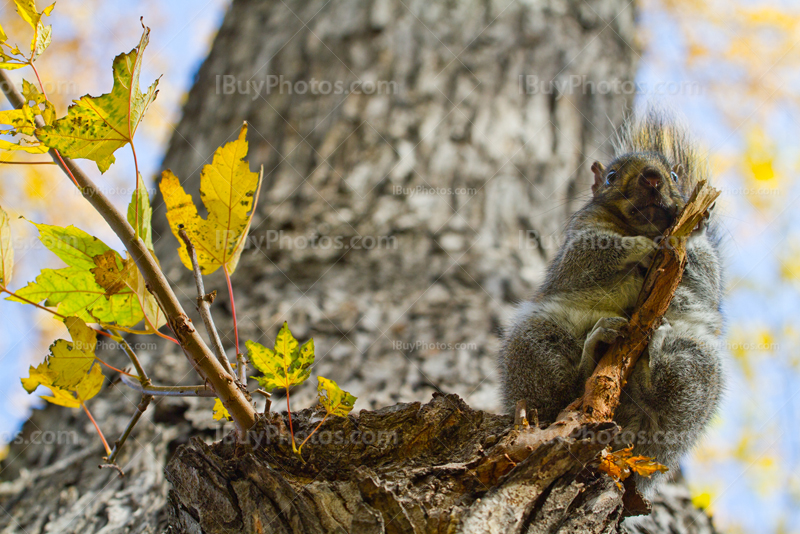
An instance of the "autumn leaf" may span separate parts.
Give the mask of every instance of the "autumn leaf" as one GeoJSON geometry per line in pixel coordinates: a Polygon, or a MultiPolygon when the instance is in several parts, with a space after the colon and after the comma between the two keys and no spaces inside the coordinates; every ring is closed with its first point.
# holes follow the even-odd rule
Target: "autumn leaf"
{"type": "Polygon", "coordinates": [[[66,389],[55,386],[46,385],[51,389],[52,396],[42,396],[41,398],[51,403],[67,407],[77,408],[90,399],[97,395],[101,389],[104,380],[104,376],[99,365],[95,365],[89,374],[85,375],[81,381],[73,388],[66,389]]]}
{"type": "Polygon", "coordinates": [[[152,229],[152,210],[148,193],[141,175],[137,181],[137,189],[133,194],[127,210],[127,219],[136,232],[143,240],[147,249],[153,252],[152,229]]]}
{"type": "Polygon", "coordinates": [[[15,141],[0,139],[0,149],[15,151],[21,151],[38,154],[47,152],[48,147],[35,138],[34,134],[37,127],[35,120],[39,116],[45,124],[50,124],[55,118],[55,108],[35,86],[24,79],[22,92],[26,103],[19,109],[13,109],[0,111],[0,124],[8,125],[10,128],[0,130],[0,134],[12,136],[21,136],[15,141]]]}
{"type": "Polygon", "coordinates": [[[14,260],[14,251],[12,245],[8,214],[0,207],[0,288],[7,286],[11,279],[12,275],[14,260]]]}
{"type": "Polygon", "coordinates": [[[232,421],[232,419],[226,408],[224,406],[219,398],[215,398],[215,403],[213,409],[213,418],[219,421],[223,419],[230,421],[232,421]]]}
{"type": "Polygon", "coordinates": [[[324,408],[328,415],[334,415],[342,417],[346,416],[353,408],[357,398],[348,392],[343,390],[332,380],[322,377],[318,377],[318,391],[320,403],[324,408]]]}
{"type": "Polygon", "coordinates": [[[21,379],[23,386],[28,393],[32,393],[39,385],[44,385],[54,390],[58,389],[78,391],[79,386],[84,382],[95,361],[96,335],[95,331],[88,327],[85,322],[76,317],[68,317],[65,321],[73,341],[61,339],[55,341],[50,347],[50,352],[44,362],[35,368],[31,366],[29,370],[29,377],[21,379]]]}
{"type": "Polygon", "coordinates": [[[620,489],[622,488],[620,482],[628,478],[631,474],[635,473],[645,477],[649,477],[657,472],[667,472],[669,468],[657,462],[652,458],[632,455],[633,445],[627,448],[612,452],[610,447],[602,451],[600,463],[598,469],[612,477],[615,481],[620,489]]]}
{"type": "Polygon", "coordinates": [[[55,6],[55,2],[40,12],[37,11],[34,0],[15,0],[16,9],[21,18],[31,26],[34,31],[34,35],[31,44],[32,59],[41,54],[49,46],[51,39],[51,26],[45,26],[41,20],[43,16],[49,16],[55,6]]]}
{"type": "Polygon", "coordinates": [[[158,79],[149,87],[147,93],[142,93],[139,88],[139,79],[143,52],[149,40],[149,28],[145,28],[138,46],[126,54],[121,54],[114,59],[113,66],[114,85],[111,92],[95,98],[87,95],[76,101],[70,106],[66,117],[56,120],[53,124],[36,130],[36,136],[49,147],[58,149],[63,155],[74,158],[83,158],[95,161],[101,173],[105,172],[115,160],[113,153],[118,149],[131,142],[138,126],[149,106],[157,96],[158,79]]]}
{"type": "Polygon", "coordinates": [[[155,305],[152,296],[147,292],[138,269],[129,257],[123,258],[100,240],[73,226],[67,228],[34,223],[39,230],[41,242],[69,266],[61,269],[43,269],[33,282],[18,290],[6,299],[19,302],[31,301],[37,303],[44,301],[46,306],[55,307],[61,316],[76,316],[88,323],[92,322],[118,325],[122,327],[131,327],[139,323],[144,317],[145,309],[156,328],[164,324],[164,318],[155,305]]]}
{"type": "MultiPolygon", "coordinates": [[[[180,228],[185,229],[196,249],[199,264],[204,275],[212,273],[222,266],[226,267],[229,273],[233,273],[238,263],[252,218],[252,212],[259,186],[259,174],[250,171],[246,160],[248,145],[246,139],[247,123],[243,123],[238,140],[226,144],[216,150],[211,164],[204,166],[201,176],[200,194],[208,213],[207,220],[200,217],[190,195],[186,193],[177,177],[169,170],[163,172],[160,187],[167,209],[167,217],[173,233],[178,239],[180,228]]],[[[178,251],[182,262],[188,269],[192,269],[191,259],[184,246],[179,246],[178,251]]]]}
{"type": "Polygon", "coordinates": [[[310,374],[310,367],[314,361],[314,348],[313,339],[309,339],[301,347],[292,335],[285,321],[276,338],[274,350],[267,348],[256,342],[247,340],[248,358],[251,362],[263,375],[255,377],[261,386],[269,392],[277,387],[288,389],[292,386],[300,384],[306,380],[310,374]]]}
{"type": "Polygon", "coordinates": [[[88,269],[95,267],[94,257],[112,250],[99,239],[74,226],[62,227],[36,223],[32,223],[39,231],[39,238],[42,243],[68,265],[74,267],[88,269]]]}

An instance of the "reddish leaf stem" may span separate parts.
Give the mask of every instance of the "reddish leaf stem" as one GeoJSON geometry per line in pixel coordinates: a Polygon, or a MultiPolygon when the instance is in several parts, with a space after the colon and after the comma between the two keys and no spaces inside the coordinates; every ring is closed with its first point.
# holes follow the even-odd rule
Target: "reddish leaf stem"
{"type": "Polygon", "coordinates": [[[88,409],[84,402],[81,402],[81,406],[95,427],[97,432],[99,435],[104,445],[107,455],[110,456],[112,451],[107,442],[103,434],[96,421],[91,414],[88,409]]]}

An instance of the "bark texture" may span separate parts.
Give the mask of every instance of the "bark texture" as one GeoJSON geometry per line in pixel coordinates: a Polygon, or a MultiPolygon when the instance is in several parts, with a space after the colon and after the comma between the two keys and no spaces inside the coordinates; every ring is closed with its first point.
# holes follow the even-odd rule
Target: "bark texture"
{"type": "MultiPolygon", "coordinates": [[[[265,181],[247,249],[234,276],[241,337],[269,344],[285,319],[299,339],[314,337],[318,355],[313,374],[327,376],[358,396],[357,410],[410,402],[325,424],[346,428],[374,424],[403,434],[396,449],[308,446],[308,465],[275,463],[285,448],[232,451],[226,442],[209,447],[189,438],[220,439],[219,425],[210,419],[210,400],[161,399],[146,412],[119,459],[127,477],[96,468],[102,453],[86,415],[51,405],[34,413],[4,462],[0,490],[0,533],[15,533],[240,532],[257,520],[288,532],[370,532],[443,531],[455,521],[464,528],[496,517],[499,533],[513,516],[497,518],[501,503],[515,502],[507,511],[534,531],[613,532],[621,511],[619,491],[604,478],[585,479],[582,467],[597,447],[579,440],[550,442],[494,492],[476,485],[464,468],[508,429],[508,419],[472,409],[499,410],[494,368],[500,328],[513,303],[531,293],[560,242],[560,229],[589,189],[592,160],[601,158],[630,98],[618,91],[601,90],[600,81],[618,85],[633,78],[636,54],[633,47],[634,7],[626,1],[410,0],[312,0],[297,2],[234,0],[196,80],[164,161],[197,194],[200,170],[218,146],[234,138],[244,119],[251,124],[250,168],[265,165],[265,181]],[[42,442],[40,429],[65,436],[60,444],[42,442]],[[443,395],[424,405],[434,392],[457,393],[464,401],[443,395]],[[164,476],[164,465],[179,450],[167,471],[174,493],[164,476]],[[358,464],[341,463],[359,453],[358,464]]],[[[693,509],[682,489],[670,489],[642,532],[713,532],[707,517],[693,509]]],[[[164,344],[139,352],[154,382],[194,384],[196,377],[181,352],[164,344]]],[[[195,299],[192,277],[179,263],[159,198],[154,219],[157,255],[188,305],[195,299]]],[[[140,398],[120,385],[93,400],[93,411],[108,436],[119,435],[140,398]]],[[[232,357],[232,324],[222,277],[210,276],[205,286],[221,295],[211,308],[232,357]]],[[[314,377],[291,395],[294,407],[312,405],[314,377]]],[[[124,354],[116,350],[106,361],[125,366],[124,354]]]]}

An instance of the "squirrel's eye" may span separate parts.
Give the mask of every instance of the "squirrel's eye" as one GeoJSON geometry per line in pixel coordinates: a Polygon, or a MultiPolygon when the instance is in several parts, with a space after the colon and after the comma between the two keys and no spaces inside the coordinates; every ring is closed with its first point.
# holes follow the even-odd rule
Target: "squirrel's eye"
{"type": "Polygon", "coordinates": [[[607,185],[614,181],[616,178],[616,171],[611,171],[607,174],[606,179],[606,183],[607,185]]]}
{"type": "Polygon", "coordinates": [[[678,183],[679,179],[677,174],[675,172],[671,172],[671,176],[674,182],[677,183],[678,183]]]}

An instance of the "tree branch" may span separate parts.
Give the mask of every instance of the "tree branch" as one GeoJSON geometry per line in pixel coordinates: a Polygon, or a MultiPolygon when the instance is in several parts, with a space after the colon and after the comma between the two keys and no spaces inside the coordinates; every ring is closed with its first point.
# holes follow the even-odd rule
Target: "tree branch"
{"type": "Polygon", "coordinates": [[[205,385],[181,386],[159,386],[151,384],[143,384],[138,380],[124,375],[120,375],[121,380],[125,385],[134,390],[147,395],[156,396],[197,397],[207,397],[212,398],[217,396],[213,390],[205,385]]]}
{"type": "MultiPolygon", "coordinates": [[[[71,159],[63,157],[52,148],[48,153],[64,172],[74,178],[84,196],[109,225],[125,246],[139,269],[149,290],[153,293],[166,316],[169,324],[194,367],[203,379],[208,381],[235,422],[240,433],[252,427],[256,420],[256,412],[241,390],[236,386],[234,377],[226,371],[204,342],[186,314],[155,259],[147,249],[141,238],[136,238],[134,229],[85,173],[71,159]]],[[[0,70],[0,85],[4,94],[14,108],[19,109],[25,105],[25,101],[4,70],[0,70]]],[[[36,116],[36,126],[43,127],[44,123],[40,116],[36,116]]]]}
{"type": "Polygon", "coordinates": [[[213,300],[214,294],[206,295],[202,275],[195,248],[185,230],[181,227],[179,234],[185,245],[193,266],[193,272],[196,284],[197,292],[197,308],[204,322],[205,327],[216,353],[218,359],[227,372],[232,375],[234,374],[233,370],[223,348],[222,343],[212,317],[210,310],[210,304],[213,300]]]}

